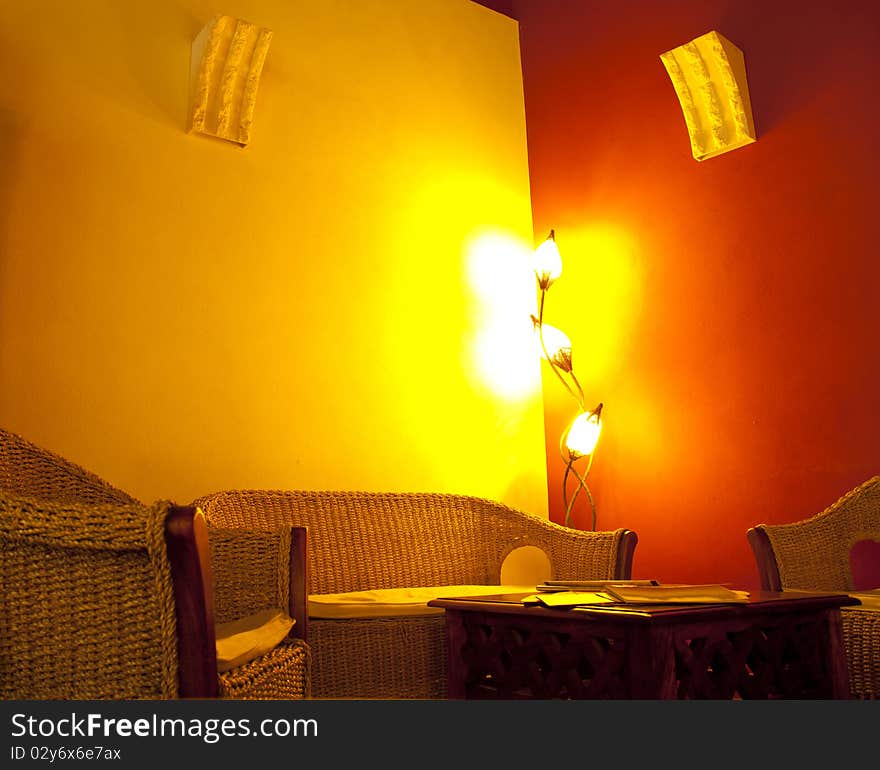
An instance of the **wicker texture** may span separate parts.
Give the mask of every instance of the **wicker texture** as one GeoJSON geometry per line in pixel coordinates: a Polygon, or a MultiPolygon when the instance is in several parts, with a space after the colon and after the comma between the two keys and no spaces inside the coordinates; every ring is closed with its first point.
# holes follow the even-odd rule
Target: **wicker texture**
{"type": "Polygon", "coordinates": [[[0,697],[7,699],[101,699],[174,698],[177,693],[176,625],[171,577],[163,539],[164,520],[169,504],[160,502],[150,508],[140,506],[57,504],[8,496],[0,498],[0,594],[4,603],[0,615],[0,697]]]}
{"type": "Polygon", "coordinates": [[[316,652],[313,667],[313,695],[317,698],[341,699],[354,698],[387,699],[441,699],[446,697],[446,658],[445,619],[442,614],[408,617],[354,619],[311,619],[309,623],[310,644],[316,652]]]}
{"type": "Polygon", "coordinates": [[[612,579],[621,532],[587,532],[569,529],[492,501],[448,494],[287,491],[245,491],[220,492],[197,500],[211,526],[273,530],[281,526],[306,526],[309,530],[310,593],[329,593],[414,586],[499,583],[503,559],[515,548],[525,545],[536,545],[548,554],[554,578],[612,579]]]}
{"type": "MultiPolygon", "coordinates": [[[[539,547],[549,556],[553,578],[596,579],[613,578],[622,531],[590,532],[569,529],[489,500],[450,494],[240,490],[221,492],[197,500],[211,526],[275,531],[280,526],[307,526],[309,531],[309,593],[332,593],[375,589],[456,584],[498,584],[504,558],[514,549],[528,544],[539,547]]],[[[442,615],[414,618],[311,620],[309,632],[313,655],[312,694],[318,698],[436,698],[444,695],[446,658],[442,615]]]]}
{"type": "Polygon", "coordinates": [[[59,503],[132,505],[140,501],[108,483],[94,474],[58,455],[36,445],[16,434],[0,428],[0,489],[20,497],[49,500],[59,503]]]}
{"type": "Polygon", "coordinates": [[[841,612],[844,644],[847,654],[851,693],[854,697],[862,699],[880,699],[880,611],[843,608],[841,612]]]}
{"type": "Polygon", "coordinates": [[[309,697],[311,686],[311,647],[301,640],[295,639],[288,642],[283,643],[270,652],[256,660],[220,675],[220,693],[222,698],[240,700],[293,699],[301,699],[309,697]]]}
{"type": "MultiPolygon", "coordinates": [[[[880,476],[875,476],[846,494],[823,511],[808,519],[783,525],[760,525],[766,532],[772,546],[783,590],[794,589],[854,592],[850,562],[850,550],[856,542],[868,539],[880,540],[880,476]]],[[[880,612],[871,610],[848,610],[844,608],[841,613],[844,642],[847,653],[851,692],[856,698],[880,698],[880,612]]]]}
{"type": "Polygon", "coordinates": [[[854,591],[849,560],[851,547],[860,540],[872,539],[880,540],[880,476],[876,476],[849,492],[819,514],[802,521],[778,525],[763,525],[774,550],[783,589],[795,589],[837,591],[854,591]]]}
{"type": "Polygon", "coordinates": [[[258,532],[209,526],[209,540],[215,593],[214,618],[216,623],[226,623],[271,608],[288,607],[290,584],[290,528],[285,528],[278,532],[258,532]]]}
{"type": "Polygon", "coordinates": [[[840,612],[843,628],[843,643],[846,650],[849,673],[849,689],[853,697],[872,700],[880,698],[880,612],[873,610],[850,609],[845,607],[840,612]]]}

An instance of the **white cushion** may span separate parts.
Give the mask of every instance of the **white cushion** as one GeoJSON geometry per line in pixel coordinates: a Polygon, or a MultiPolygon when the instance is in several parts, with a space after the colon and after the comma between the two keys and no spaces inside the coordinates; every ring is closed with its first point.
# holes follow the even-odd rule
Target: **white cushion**
{"type": "Polygon", "coordinates": [[[849,595],[862,601],[860,605],[843,608],[846,609],[862,609],[876,611],[880,610],[880,589],[876,589],[869,591],[852,593],[849,595]]]}
{"type": "Polygon", "coordinates": [[[217,624],[215,629],[218,672],[223,673],[258,658],[274,649],[289,633],[295,622],[287,613],[279,609],[267,609],[242,619],[226,623],[217,624]]]}
{"type": "Polygon", "coordinates": [[[318,619],[333,618],[367,618],[434,615],[443,613],[443,608],[427,606],[427,602],[437,598],[448,598],[466,596],[533,593],[536,587],[532,584],[527,586],[503,585],[458,585],[381,589],[331,594],[313,594],[309,596],[308,611],[309,617],[318,619]]]}

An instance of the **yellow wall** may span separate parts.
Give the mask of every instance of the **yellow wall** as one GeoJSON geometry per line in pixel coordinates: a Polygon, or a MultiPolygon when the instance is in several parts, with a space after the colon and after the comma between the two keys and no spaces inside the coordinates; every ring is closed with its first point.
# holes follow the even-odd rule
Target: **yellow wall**
{"type": "Polygon", "coordinates": [[[144,500],[166,497],[183,501],[220,488],[255,487],[448,491],[489,496],[546,516],[545,470],[538,368],[509,319],[527,316],[534,292],[523,288],[518,245],[532,242],[517,23],[466,0],[311,0],[130,0],[28,0],[0,10],[0,214],[0,424],[77,461],[144,500]],[[216,12],[246,19],[274,30],[257,100],[252,141],[246,148],[185,132],[191,40],[216,12]],[[474,356],[489,340],[499,361],[489,369],[474,356]]]}

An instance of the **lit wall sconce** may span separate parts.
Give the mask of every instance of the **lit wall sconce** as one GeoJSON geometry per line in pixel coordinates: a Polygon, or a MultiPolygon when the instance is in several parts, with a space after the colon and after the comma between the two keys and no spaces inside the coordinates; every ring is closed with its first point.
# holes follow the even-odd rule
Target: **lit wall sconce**
{"type": "Polygon", "coordinates": [[[602,428],[601,415],[604,404],[600,403],[594,408],[587,411],[583,389],[574,372],[572,360],[572,346],[568,337],[560,330],[543,321],[546,292],[562,274],[562,261],[555,239],[555,232],[551,230],[549,236],[535,251],[533,258],[533,266],[540,294],[538,317],[532,316],[541,357],[548,362],[553,372],[577,403],[579,412],[563,433],[560,442],[560,452],[566,467],[562,483],[565,508],[565,525],[570,527],[571,515],[575,501],[582,491],[587,495],[592,513],[592,530],[597,529],[597,515],[595,502],[586,481],[591,468],[595,449],[602,428]],[[588,460],[585,470],[582,474],[575,463],[584,458],[588,460]],[[570,496],[568,490],[572,476],[576,481],[576,486],[570,496]]]}
{"type": "Polygon", "coordinates": [[[190,76],[190,131],[202,133],[228,140],[244,146],[249,142],[258,85],[272,35],[272,31],[224,14],[213,18],[201,31],[192,44],[190,76]]]}
{"type": "Polygon", "coordinates": [[[690,138],[693,157],[699,162],[756,141],[756,137],[748,89],[743,52],[716,31],[710,32],[665,53],[660,57],[670,77],[680,103],[690,138]]]}

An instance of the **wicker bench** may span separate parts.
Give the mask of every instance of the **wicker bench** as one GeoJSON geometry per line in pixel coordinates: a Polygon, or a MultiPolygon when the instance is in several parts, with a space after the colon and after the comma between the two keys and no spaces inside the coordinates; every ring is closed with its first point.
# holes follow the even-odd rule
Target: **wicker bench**
{"type": "MultiPolygon", "coordinates": [[[[305,526],[309,532],[309,594],[323,594],[427,586],[499,585],[503,560],[519,546],[537,546],[549,557],[553,579],[629,579],[637,534],[627,529],[594,533],[569,529],[495,502],[472,497],[444,494],[237,490],[216,493],[197,500],[211,525],[229,528],[274,529],[280,526],[305,526]]],[[[444,698],[446,687],[446,658],[443,614],[356,618],[309,618],[309,638],[313,653],[312,690],[313,698],[346,699],[444,698]]]]}

